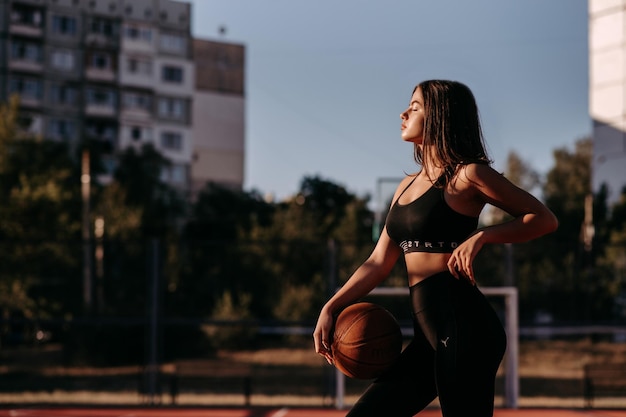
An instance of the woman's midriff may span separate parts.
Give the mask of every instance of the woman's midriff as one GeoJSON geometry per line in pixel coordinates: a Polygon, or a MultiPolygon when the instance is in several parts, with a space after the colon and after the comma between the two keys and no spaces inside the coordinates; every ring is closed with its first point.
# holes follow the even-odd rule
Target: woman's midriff
{"type": "Polygon", "coordinates": [[[446,253],[413,252],[405,254],[405,260],[408,278],[408,285],[412,286],[418,283],[428,277],[436,274],[440,272],[448,270],[447,263],[451,255],[452,254],[446,253]]]}

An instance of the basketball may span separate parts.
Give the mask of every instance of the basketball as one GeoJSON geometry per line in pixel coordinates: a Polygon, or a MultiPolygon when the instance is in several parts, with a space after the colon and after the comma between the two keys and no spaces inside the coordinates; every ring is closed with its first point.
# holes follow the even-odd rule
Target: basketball
{"type": "Polygon", "coordinates": [[[382,374],[398,357],[402,348],[402,336],[399,324],[391,313],[379,305],[365,302],[361,302],[349,306],[342,311],[336,319],[332,345],[332,350],[335,366],[348,377],[359,379],[372,379],[382,374]]]}

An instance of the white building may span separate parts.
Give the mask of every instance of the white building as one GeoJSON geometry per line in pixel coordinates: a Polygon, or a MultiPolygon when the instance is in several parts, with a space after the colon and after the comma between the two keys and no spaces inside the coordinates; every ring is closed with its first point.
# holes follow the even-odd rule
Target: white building
{"type": "Polygon", "coordinates": [[[594,155],[592,165],[593,179],[593,190],[597,191],[603,183],[608,184],[610,192],[609,199],[612,203],[619,197],[622,188],[626,186],[626,0],[589,0],[589,104],[590,114],[593,121],[593,135],[594,155]]]}

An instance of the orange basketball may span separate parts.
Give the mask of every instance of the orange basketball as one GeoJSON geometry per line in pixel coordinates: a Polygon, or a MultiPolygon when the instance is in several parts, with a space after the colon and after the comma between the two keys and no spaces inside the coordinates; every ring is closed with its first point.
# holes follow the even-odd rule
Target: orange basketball
{"type": "Polygon", "coordinates": [[[347,376],[357,379],[372,379],[382,374],[398,357],[402,348],[402,336],[400,326],[392,314],[381,306],[361,301],[346,308],[336,318],[332,347],[335,366],[347,376]]]}

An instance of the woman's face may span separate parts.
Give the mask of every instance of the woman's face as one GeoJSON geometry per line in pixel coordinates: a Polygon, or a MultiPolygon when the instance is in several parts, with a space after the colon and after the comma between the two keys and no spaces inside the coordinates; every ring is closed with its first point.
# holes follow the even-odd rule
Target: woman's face
{"type": "Polygon", "coordinates": [[[417,88],[413,94],[410,101],[409,107],[399,115],[402,121],[401,126],[401,137],[403,141],[419,144],[423,144],[424,122],[424,113],[423,100],[421,88],[417,88]]]}

